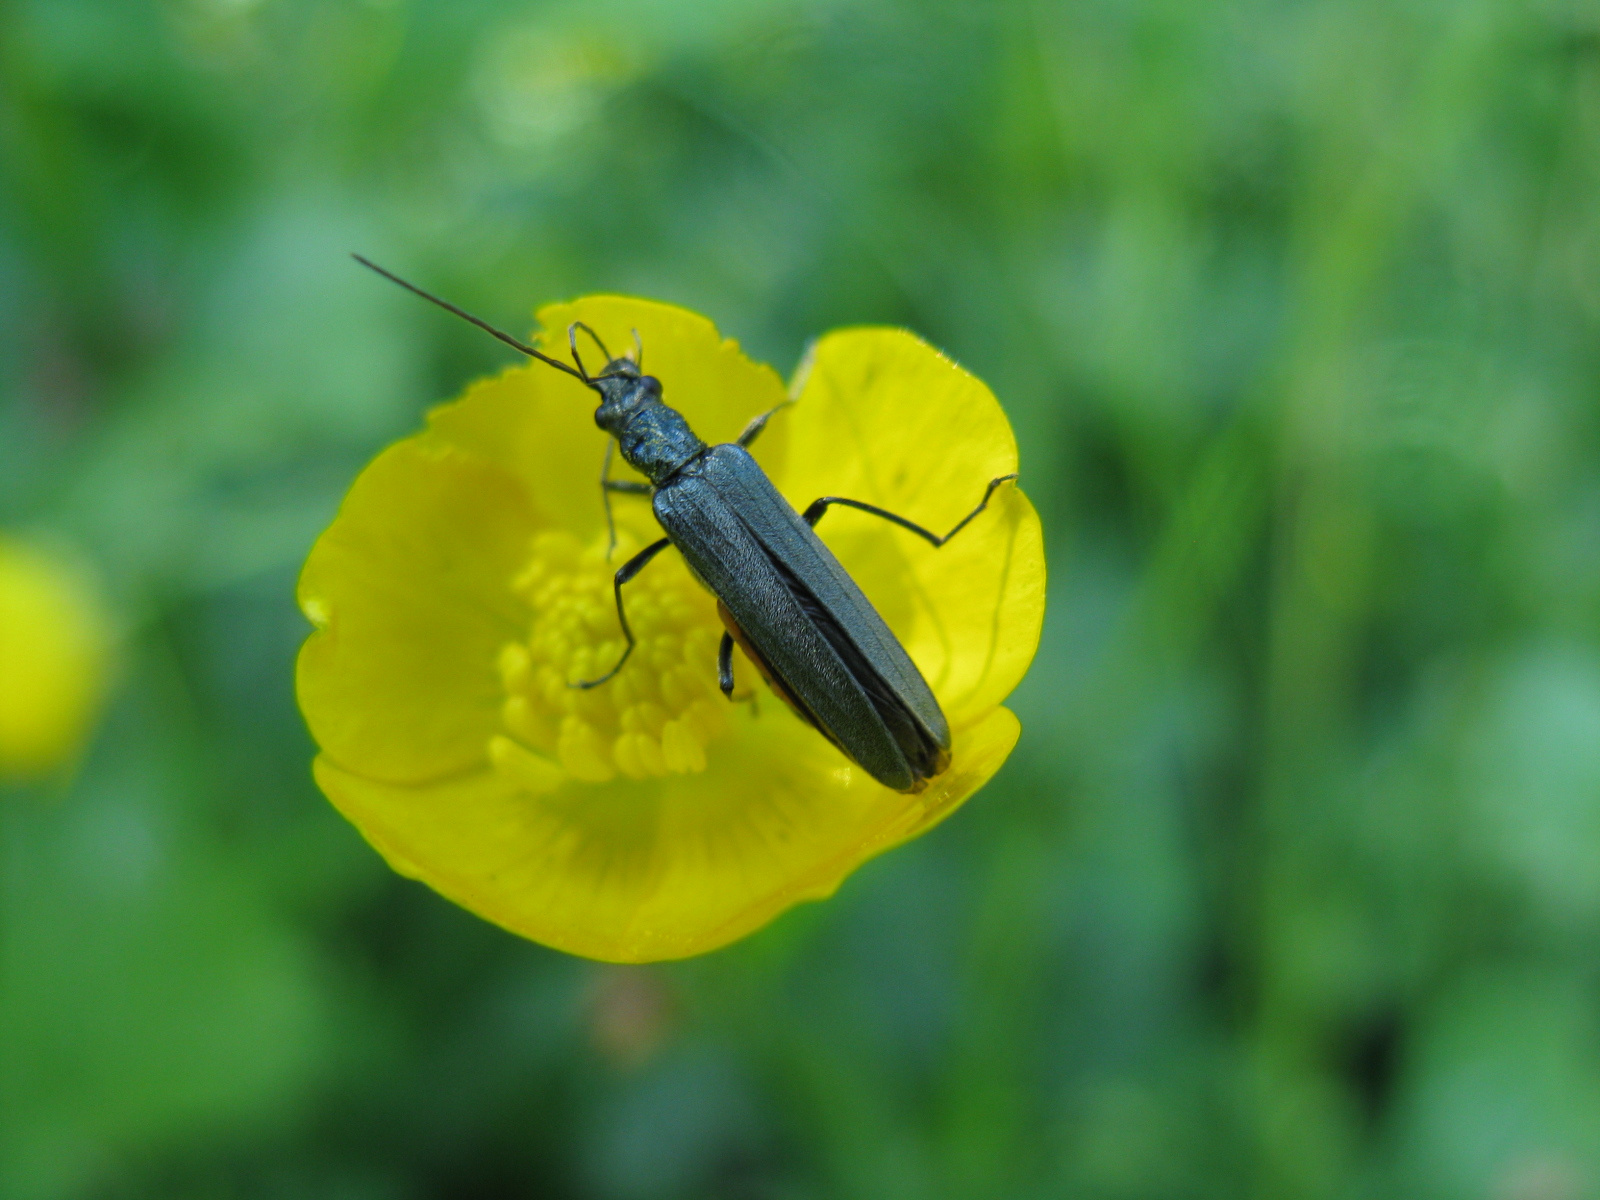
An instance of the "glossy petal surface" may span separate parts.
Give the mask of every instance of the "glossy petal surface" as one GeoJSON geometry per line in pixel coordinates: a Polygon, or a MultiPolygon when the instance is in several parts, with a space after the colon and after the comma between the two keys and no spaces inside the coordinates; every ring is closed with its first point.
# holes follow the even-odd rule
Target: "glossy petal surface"
{"type": "MultiPolygon", "coordinates": [[[[300,702],[322,750],[315,772],[324,792],[397,869],[514,932],[577,954],[625,962],[680,957],[713,949],[752,931],[798,901],[829,895],[861,861],[930,827],[986,782],[1011,751],[1020,729],[1000,703],[1032,658],[1042,613],[1043,563],[1037,520],[1020,491],[1005,484],[989,510],[941,551],[862,513],[830,513],[822,529],[929,677],[954,728],[953,765],[917,796],[884,789],[766,693],[730,706],[714,693],[715,603],[668,550],[627,591],[641,650],[612,682],[586,693],[566,686],[606,666],[621,649],[607,579],[626,551],[660,534],[643,498],[615,498],[623,546],[607,563],[597,473],[606,441],[592,423],[593,393],[548,367],[532,363],[473,386],[460,401],[434,411],[426,431],[385,451],[362,475],[306,565],[300,602],[316,626],[300,661],[300,702]]],[[[997,402],[976,380],[901,330],[848,330],[820,342],[799,403],[776,417],[755,449],[791,502],[845,493],[946,528],[973,506],[990,478],[1015,469],[1015,446],[997,402]]],[[[705,440],[728,440],[787,394],[775,372],[749,361],[702,317],[653,302],[596,296],[541,311],[546,349],[564,353],[569,322],[588,322],[615,353],[640,336],[648,369],[705,440]]],[[[735,675],[749,689],[756,674],[740,656],[735,675]]]]}

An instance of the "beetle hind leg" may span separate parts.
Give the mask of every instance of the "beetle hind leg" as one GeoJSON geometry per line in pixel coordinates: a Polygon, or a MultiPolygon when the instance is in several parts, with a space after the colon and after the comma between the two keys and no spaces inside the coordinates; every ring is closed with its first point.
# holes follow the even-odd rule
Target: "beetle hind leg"
{"type": "Polygon", "coordinates": [[[807,525],[814,527],[831,505],[839,505],[856,509],[884,519],[924,539],[937,549],[947,543],[969,523],[986,509],[995,490],[1003,483],[1017,478],[1016,472],[991,479],[980,503],[956,524],[949,532],[941,536],[899,515],[872,504],[843,497],[825,496],[813,502],[802,515],[807,525]]]}

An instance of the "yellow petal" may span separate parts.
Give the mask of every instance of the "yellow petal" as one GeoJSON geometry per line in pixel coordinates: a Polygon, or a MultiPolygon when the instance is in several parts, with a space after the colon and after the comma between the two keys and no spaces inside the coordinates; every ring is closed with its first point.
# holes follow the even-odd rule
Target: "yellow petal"
{"type": "MultiPolygon", "coordinates": [[[[864,514],[834,512],[823,529],[930,677],[955,730],[951,768],[914,797],[886,790],[773,699],[729,707],[710,693],[717,629],[709,597],[680,597],[671,577],[683,564],[669,554],[634,588],[635,619],[656,629],[629,667],[605,693],[571,693],[563,681],[592,674],[621,651],[611,613],[592,606],[605,584],[581,573],[604,568],[598,469],[606,441],[593,422],[594,394],[549,366],[531,363],[474,386],[461,401],[434,411],[427,432],[391,448],[366,470],[306,565],[301,603],[318,628],[301,654],[301,704],[323,751],[315,771],[324,791],[397,868],[513,931],[574,953],[627,962],[686,956],[731,942],[800,900],[828,895],[863,860],[934,825],[991,776],[1016,742],[1017,720],[999,705],[1032,655],[1042,607],[1043,565],[1037,518],[1021,493],[1008,486],[955,543],[940,552],[864,514]]],[[[990,477],[1015,469],[1009,428],[988,390],[910,335],[864,329],[824,339],[802,404],[777,416],[756,451],[776,480],[801,505],[823,492],[852,495],[943,529],[971,508],[990,477]]],[[[599,296],[543,310],[545,349],[565,355],[565,325],[583,319],[620,353],[639,329],[647,367],[706,441],[727,440],[785,396],[776,375],[746,359],[702,317],[653,302],[599,296]]],[[[658,535],[647,503],[618,496],[618,525],[640,541],[658,535]]],[[[746,686],[754,670],[740,657],[735,671],[746,686]]]]}
{"type": "MultiPolygon", "coordinates": [[[[780,418],[790,424],[787,470],[775,481],[799,509],[825,494],[876,504],[943,536],[980,501],[990,480],[1017,470],[1016,443],[996,398],[983,383],[907,331],[864,327],[831,333],[819,341],[805,366],[799,403],[780,418]]],[[[872,515],[836,505],[820,522],[817,530],[864,589],[928,679],[954,725],[984,715],[1017,685],[1036,651],[1043,615],[1046,573],[1038,516],[1016,483],[1002,484],[988,508],[941,549],[872,515]]]]}
{"type": "MultiPolygon", "coordinates": [[[[425,440],[429,445],[455,448],[499,467],[519,484],[532,528],[564,528],[587,540],[605,525],[598,481],[607,437],[594,425],[595,394],[584,385],[546,365],[535,362],[504,369],[499,375],[473,383],[459,400],[431,410],[425,440]]],[[[618,500],[618,515],[642,515],[638,501],[618,500]]]]}
{"type": "Polygon", "coordinates": [[[870,854],[876,854],[928,831],[956,810],[968,798],[987,783],[1009,756],[1020,736],[1021,726],[1014,713],[1003,707],[995,707],[970,729],[958,730],[954,733],[955,750],[950,768],[934,780],[919,798],[921,803],[900,826],[885,831],[884,836],[871,847],[870,854]]]}
{"type": "Polygon", "coordinates": [[[483,764],[504,697],[496,660],[504,644],[526,635],[526,613],[508,586],[526,558],[532,524],[529,504],[517,481],[491,462],[412,438],[386,449],[356,480],[336,519],[315,545],[300,579],[299,605],[316,628],[300,653],[297,676],[298,698],[312,733],[326,757],[375,779],[404,783],[438,779],[483,764]]]}
{"type": "Polygon", "coordinates": [[[569,782],[550,791],[521,789],[510,774],[488,770],[428,786],[404,787],[362,778],[320,757],[315,772],[325,793],[396,869],[513,932],[576,954],[613,961],[649,961],[704,953],[746,935],[798,901],[826,896],[862,861],[932,826],[988,780],[1012,749],[1019,727],[1009,711],[997,708],[982,723],[956,732],[952,768],[915,797],[882,788],[778,706],[769,703],[757,716],[741,705],[735,721],[743,726],[702,775],[600,785],[569,782]]]}
{"type": "Polygon", "coordinates": [[[0,538],[0,776],[31,776],[51,770],[72,757],[84,739],[105,685],[107,642],[104,622],[85,584],[66,564],[35,548],[0,538]]]}

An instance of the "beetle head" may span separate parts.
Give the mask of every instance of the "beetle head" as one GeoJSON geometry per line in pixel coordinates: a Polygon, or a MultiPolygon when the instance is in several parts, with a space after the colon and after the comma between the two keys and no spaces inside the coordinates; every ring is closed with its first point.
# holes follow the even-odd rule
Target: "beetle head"
{"type": "Polygon", "coordinates": [[[640,373],[636,364],[628,357],[610,361],[603,372],[592,379],[590,385],[601,395],[601,403],[595,414],[597,424],[611,432],[616,432],[636,413],[644,408],[661,403],[662,386],[658,378],[640,373]]]}

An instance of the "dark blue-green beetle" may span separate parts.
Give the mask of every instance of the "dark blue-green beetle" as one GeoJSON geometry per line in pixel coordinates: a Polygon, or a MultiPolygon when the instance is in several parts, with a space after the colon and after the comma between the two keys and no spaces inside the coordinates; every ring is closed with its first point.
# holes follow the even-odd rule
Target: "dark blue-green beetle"
{"type": "Polygon", "coordinates": [[[636,645],[623,604],[622,587],[667,546],[676,545],[692,573],[717,597],[725,628],[716,665],[722,692],[732,696],[732,649],[736,640],[776,692],[805,720],[882,784],[901,792],[917,792],[949,766],[951,738],[947,720],[919,670],[852,578],[812,529],[828,507],[839,504],[877,515],[940,547],[985,509],[996,488],[1015,474],[992,479],[977,506],[943,537],[875,505],[831,495],[817,499],[801,515],[780,494],[747,450],[777,409],[756,416],[735,442],[708,446],[694,434],[681,414],[663,402],[661,382],[642,372],[642,353],[614,358],[586,325],[568,329],[575,367],[541,352],[357,255],[358,262],[494,335],[521,352],[576,377],[602,397],[594,417],[627,462],[648,478],[649,484],[609,479],[610,442],[600,480],[609,525],[611,492],[647,493],[665,536],[634,555],[614,573],[614,594],[626,647],[611,671],[571,686],[588,689],[604,684],[623,667],[636,645]],[[574,340],[579,327],[592,336],[609,361],[597,376],[585,371],[574,340]]]}

